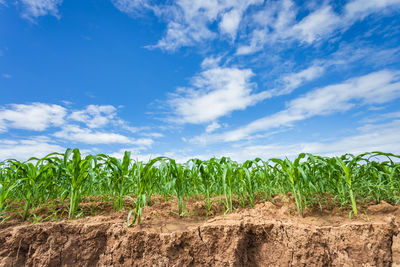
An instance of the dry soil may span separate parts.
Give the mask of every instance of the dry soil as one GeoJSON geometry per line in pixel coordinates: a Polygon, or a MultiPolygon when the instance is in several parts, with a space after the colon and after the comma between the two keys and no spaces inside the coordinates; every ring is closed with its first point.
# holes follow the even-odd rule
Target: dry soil
{"type": "Polygon", "coordinates": [[[127,211],[113,212],[74,220],[52,221],[34,224],[9,221],[0,225],[0,266],[400,266],[400,241],[398,236],[400,221],[400,208],[386,203],[370,205],[360,209],[361,216],[349,219],[348,210],[308,210],[303,219],[297,215],[292,204],[281,200],[259,203],[253,208],[241,209],[227,215],[223,215],[223,208],[214,203],[211,215],[206,216],[202,201],[193,201],[186,206],[189,211],[182,219],[174,213],[176,201],[163,202],[161,199],[145,209],[142,224],[131,227],[126,226],[127,211]]]}

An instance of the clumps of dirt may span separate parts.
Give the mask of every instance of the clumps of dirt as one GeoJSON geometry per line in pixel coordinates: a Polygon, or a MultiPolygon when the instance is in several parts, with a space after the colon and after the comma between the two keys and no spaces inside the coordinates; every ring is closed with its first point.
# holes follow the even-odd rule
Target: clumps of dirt
{"type": "MultiPolygon", "coordinates": [[[[400,207],[384,203],[366,207],[364,212],[357,218],[349,218],[348,213],[340,210],[320,211],[307,211],[304,218],[298,217],[291,202],[278,201],[258,203],[254,208],[241,209],[231,214],[205,217],[201,205],[193,201],[190,208],[193,212],[182,218],[173,212],[174,202],[157,201],[144,209],[142,225],[126,228],[127,211],[88,217],[70,221],[52,222],[30,225],[26,224],[10,226],[0,230],[0,266],[271,266],[396,266],[400,266],[400,256],[398,235],[400,222],[400,207]]],[[[224,210],[215,205],[214,215],[220,214],[224,210]]]]}

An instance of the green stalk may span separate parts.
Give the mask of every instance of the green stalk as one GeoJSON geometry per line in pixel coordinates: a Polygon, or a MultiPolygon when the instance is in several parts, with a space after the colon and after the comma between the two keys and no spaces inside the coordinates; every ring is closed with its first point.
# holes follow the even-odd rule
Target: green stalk
{"type": "Polygon", "coordinates": [[[348,186],[351,203],[353,211],[355,216],[358,216],[357,208],[355,199],[354,194],[352,188],[352,181],[351,166],[356,162],[357,158],[356,158],[351,161],[346,165],[342,159],[338,158],[336,158],[336,160],[343,171],[344,173],[346,183],[348,186]]]}

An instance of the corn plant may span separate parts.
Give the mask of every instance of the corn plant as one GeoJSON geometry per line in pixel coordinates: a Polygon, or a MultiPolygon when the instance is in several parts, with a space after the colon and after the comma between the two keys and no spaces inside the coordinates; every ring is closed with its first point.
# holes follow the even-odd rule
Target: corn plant
{"type": "Polygon", "coordinates": [[[9,196],[12,192],[16,186],[14,176],[15,174],[11,173],[14,172],[13,168],[9,166],[5,166],[8,164],[5,162],[0,162],[0,216],[2,216],[3,212],[3,211],[6,207],[5,206],[6,200],[8,200],[9,196]]]}
{"type": "Polygon", "coordinates": [[[37,201],[45,196],[45,188],[48,186],[49,180],[47,177],[53,166],[51,163],[47,162],[47,156],[42,159],[40,159],[33,157],[28,160],[28,161],[21,163],[17,161],[13,161],[12,164],[16,167],[16,171],[20,177],[18,180],[16,187],[19,194],[24,201],[25,202],[24,207],[23,215],[22,216],[24,220],[28,217],[29,210],[34,204],[38,204],[37,201]],[[35,164],[30,161],[36,162],[35,164]]]}
{"type": "Polygon", "coordinates": [[[122,161],[116,158],[112,157],[107,157],[105,164],[105,168],[109,169],[110,181],[111,181],[109,185],[114,199],[114,210],[121,210],[124,205],[124,199],[129,189],[130,183],[130,169],[129,169],[131,161],[130,156],[131,152],[125,151],[122,161]]]}
{"type": "Polygon", "coordinates": [[[215,180],[213,176],[215,172],[214,170],[216,162],[216,158],[214,158],[210,160],[205,162],[197,161],[200,167],[199,168],[200,173],[202,190],[204,192],[206,211],[207,209],[207,215],[211,210],[211,200],[210,200],[213,184],[215,180]]]}
{"type": "Polygon", "coordinates": [[[300,161],[302,159],[306,156],[305,153],[302,153],[292,162],[286,158],[285,160],[275,158],[270,160],[280,166],[282,172],[288,176],[290,184],[292,188],[292,192],[294,196],[295,202],[296,207],[299,215],[303,217],[303,212],[305,205],[305,200],[303,197],[304,190],[303,189],[304,184],[303,183],[304,173],[301,168],[300,161]]]}
{"type": "Polygon", "coordinates": [[[235,168],[234,170],[233,164],[230,159],[223,157],[220,162],[221,164],[222,162],[223,166],[222,183],[223,193],[225,197],[225,207],[226,209],[225,213],[232,212],[234,208],[233,205],[233,186],[234,174],[235,168]]]}
{"type": "Polygon", "coordinates": [[[186,178],[188,175],[189,169],[185,168],[182,164],[177,164],[175,160],[171,159],[169,159],[170,173],[173,184],[173,189],[177,199],[178,203],[178,212],[179,216],[183,216],[185,207],[184,199],[186,192],[187,185],[186,184],[186,178]]]}
{"type": "Polygon", "coordinates": [[[353,181],[353,173],[352,175],[353,170],[352,167],[362,158],[356,157],[355,157],[351,160],[347,160],[347,155],[345,155],[341,157],[342,158],[336,157],[335,159],[338,165],[341,169],[343,172],[342,176],[343,180],[346,184],[348,187],[351,203],[354,215],[358,217],[357,207],[354,194],[352,185],[353,181]]]}
{"type": "Polygon", "coordinates": [[[79,205],[81,198],[84,193],[84,187],[85,183],[89,178],[93,178],[94,172],[93,174],[92,168],[94,161],[94,157],[91,155],[86,156],[83,160],[81,157],[81,152],[77,149],[67,149],[64,155],[64,165],[66,176],[70,184],[69,193],[70,200],[69,215],[70,219],[74,217],[79,205]],[[72,153],[72,160],[69,159],[72,153]]]}
{"type": "Polygon", "coordinates": [[[151,187],[152,180],[150,174],[151,174],[153,165],[159,161],[160,161],[166,157],[157,157],[157,158],[150,160],[145,166],[144,168],[142,164],[136,164],[138,172],[136,174],[137,180],[136,195],[136,199],[132,199],[135,203],[135,210],[131,210],[128,215],[127,222],[127,226],[133,225],[137,220],[140,225],[142,214],[143,209],[146,205],[147,201],[146,193],[147,195],[146,189],[152,188],[151,187]],[[131,221],[130,219],[133,215],[133,220],[131,221]]]}

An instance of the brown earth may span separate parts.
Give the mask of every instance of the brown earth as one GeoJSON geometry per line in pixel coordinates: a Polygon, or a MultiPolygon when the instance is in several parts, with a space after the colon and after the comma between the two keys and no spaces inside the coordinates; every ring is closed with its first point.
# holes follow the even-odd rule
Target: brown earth
{"type": "Polygon", "coordinates": [[[292,204],[278,199],[273,202],[258,203],[254,208],[240,209],[228,215],[221,215],[223,207],[214,202],[211,215],[206,218],[203,202],[193,200],[187,204],[188,213],[182,218],[170,211],[176,210],[176,201],[163,202],[161,198],[145,208],[142,224],[131,227],[126,226],[127,211],[109,212],[104,215],[91,216],[71,221],[65,220],[57,222],[52,221],[36,224],[23,223],[11,220],[0,225],[0,266],[400,266],[400,240],[398,236],[400,221],[400,207],[384,203],[360,207],[360,215],[355,219],[348,216],[349,210],[332,209],[328,210],[307,210],[303,219],[296,215],[292,204]]]}

